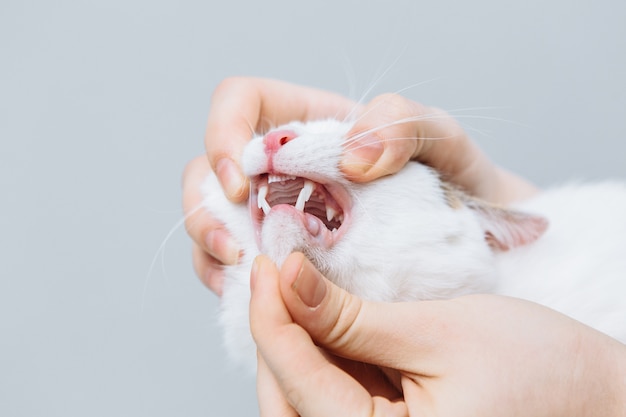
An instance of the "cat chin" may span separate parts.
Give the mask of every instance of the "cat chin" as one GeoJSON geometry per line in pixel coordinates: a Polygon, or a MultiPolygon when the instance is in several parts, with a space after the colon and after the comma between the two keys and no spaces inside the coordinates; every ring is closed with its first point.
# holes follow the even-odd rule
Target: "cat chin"
{"type": "Polygon", "coordinates": [[[289,205],[279,205],[272,208],[264,220],[261,231],[261,252],[265,254],[280,267],[289,254],[296,251],[308,252],[312,250],[319,252],[331,249],[335,242],[335,237],[318,218],[307,213],[302,212],[289,205]]]}

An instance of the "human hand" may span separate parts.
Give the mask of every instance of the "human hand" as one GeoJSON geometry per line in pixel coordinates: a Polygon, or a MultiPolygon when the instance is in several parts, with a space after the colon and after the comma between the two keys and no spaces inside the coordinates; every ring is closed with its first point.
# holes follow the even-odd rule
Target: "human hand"
{"type": "Polygon", "coordinates": [[[265,257],[257,257],[251,276],[252,297],[250,307],[251,329],[258,347],[258,391],[261,416],[413,416],[432,415],[456,417],[467,416],[626,416],[626,346],[555,311],[521,300],[492,295],[467,296],[452,300],[403,303],[375,303],[359,300],[328,281],[298,252],[288,258],[280,271],[265,257]]]}
{"type": "Polygon", "coordinates": [[[221,183],[226,195],[231,201],[240,202],[247,198],[249,184],[240,167],[240,157],[245,145],[252,137],[254,131],[260,131],[295,120],[311,120],[329,117],[342,119],[350,115],[356,117],[356,123],[347,136],[358,138],[347,146],[342,168],[347,177],[356,182],[370,181],[382,176],[397,172],[411,159],[417,159],[436,168],[454,182],[481,198],[498,203],[505,203],[531,195],[535,190],[533,186],[493,164],[468,137],[453,118],[441,110],[426,107],[397,95],[389,94],[378,96],[366,105],[361,105],[336,94],[274,80],[251,78],[231,78],[223,81],[214,91],[205,137],[208,158],[197,158],[189,164],[184,173],[183,204],[186,216],[186,228],[194,243],[193,256],[195,269],[201,280],[215,292],[221,293],[222,271],[220,266],[237,263],[239,249],[224,227],[207,213],[199,211],[192,212],[202,200],[199,186],[209,170],[213,170],[221,183]]]}
{"type": "Polygon", "coordinates": [[[375,98],[360,111],[360,117],[347,135],[360,137],[359,142],[347,147],[342,167],[347,177],[356,182],[365,182],[399,171],[410,160],[416,160],[432,167],[444,175],[445,179],[459,186],[474,196],[496,204],[506,204],[531,197],[538,191],[532,184],[512,173],[494,164],[469,137],[454,118],[440,109],[425,106],[395,94],[385,94],[375,98]]]}

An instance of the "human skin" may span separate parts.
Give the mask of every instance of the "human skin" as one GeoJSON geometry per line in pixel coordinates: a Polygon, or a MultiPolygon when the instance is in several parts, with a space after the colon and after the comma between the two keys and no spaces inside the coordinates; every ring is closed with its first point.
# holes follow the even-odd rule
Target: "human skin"
{"type": "Polygon", "coordinates": [[[560,313],[527,301],[493,295],[473,295],[450,300],[401,303],[377,303],[364,301],[346,292],[325,279],[302,254],[296,253],[287,258],[280,272],[269,259],[261,256],[256,259],[251,276],[252,297],[250,307],[251,329],[258,348],[258,393],[261,416],[434,416],[450,417],[477,416],[615,417],[626,415],[626,346],[560,313]]]}
{"type": "Polygon", "coordinates": [[[366,104],[356,103],[337,94],[269,79],[251,78],[230,78],[223,81],[214,91],[205,136],[206,154],[191,161],[186,168],[183,177],[183,205],[186,216],[186,228],[193,241],[193,259],[196,272],[204,284],[221,296],[223,275],[221,266],[236,264],[241,251],[222,224],[205,211],[194,209],[200,206],[203,198],[200,186],[211,169],[217,176],[227,197],[234,202],[242,202],[248,197],[249,182],[241,170],[240,159],[243,149],[255,131],[264,131],[271,126],[276,126],[295,120],[305,121],[331,117],[342,119],[350,115],[356,115],[356,122],[348,135],[369,132],[346,152],[341,164],[342,171],[351,181],[364,182],[397,172],[410,160],[418,160],[435,168],[451,181],[478,197],[495,203],[504,204],[529,197],[536,192],[535,187],[517,176],[497,166],[476,146],[453,118],[441,110],[425,106],[394,94],[381,95],[366,104]]]}

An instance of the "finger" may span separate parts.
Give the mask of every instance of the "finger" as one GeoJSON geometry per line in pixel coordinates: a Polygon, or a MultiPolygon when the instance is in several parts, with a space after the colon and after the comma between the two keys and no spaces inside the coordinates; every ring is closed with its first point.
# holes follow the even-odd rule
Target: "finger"
{"type": "Polygon", "coordinates": [[[387,94],[376,97],[368,104],[347,136],[353,139],[348,141],[344,158],[342,162],[342,169],[348,178],[357,182],[364,182],[397,172],[411,159],[417,160],[438,170],[448,180],[477,196],[491,202],[504,204],[530,197],[537,192],[536,187],[519,177],[496,166],[467,135],[455,119],[445,112],[439,109],[427,107],[395,94],[387,94]]]}
{"type": "Polygon", "coordinates": [[[361,115],[347,136],[344,158],[342,162],[342,168],[347,177],[354,181],[364,182],[399,171],[407,162],[415,152],[418,143],[415,130],[415,122],[398,122],[419,116],[428,112],[427,108],[398,95],[386,94],[377,97],[368,103],[361,115]]]}
{"type": "Polygon", "coordinates": [[[477,156],[484,157],[480,151],[469,139],[463,130],[453,118],[441,110],[425,106],[395,94],[385,94],[375,98],[367,105],[360,118],[348,134],[358,139],[347,147],[346,157],[343,162],[344,171],[357,181],[368,181],[384,175],[395,173],[405,165],[408,160],[415,159],[433,166],[448,175],[456,176],[465,170],[474,161],[477,156]]]}
{"type": "Polygon", "coordinates": [[[422,162],[437,169],[446,179],[469,191],[474,195],[493,203],[504,204],[530,197],[537,192],[537,188],[525,180],[495,165],[483,151],[469,137],[455,119],[440,109],[430,109],[431,114],[422,120],[414,123],[415,134],[418,139],[418,144],[411,158],[422,162]]]}
{"type": "Polygon", "coordinates": [[[205,143],[209,160],[228,198],[235,202],[242,202],[248,195],[248,182],[241,170],[240,158],[245,144],[252,138],[253,133],[295,120],[309,120],[327,117],[344,118],[355,108],[355,103],[339,95],[327,92],[274,80],[254,78],[230,78],[221,82],[213,93],[205,138],[205,143]]]}
{"type": "Polygon", "coordinates": [[[380,415],[403,416],[406,409],[379,397],[372,398],[364,388],[346,373],[330,363],[320,352],[304,329],[294,324],[282,301],[279,286],[277,268],[266,258],[261,256],[256,259],[251,278],[252,294],[250,309],[251,330],[261,356],[276,379],[277,383],[290,405],[303,417],[311,417],[335,415],[367,416],[380,415]]]}
{"type": "Polygon", "coordinates": [[[194,244],[192,248],[192,257],[194,269],[201,282],[217,295],[221,297],[223,293],[224,273],[223,268],[223,264],[208,254],[201,248],[198,245],[194,244]]]}
{"type": "MultiPolygon", "coordinates": [[[[400,391],[400,375],[389,376],[381,369],[375,366],[353,361],[332,355],[320,349],[321,354],[330,362],[350,375],[364,387],[372,397],[377,396],[397,401],[403,397],[400,391]]],[[[289,405],[276,380],[265,363],[263,357],[259,355],[257,373],[257,395],[262,416],[282,416],[286,417],[297,415],[294,409],[289,405]]],[[[388,370],[389,374],[396,371],[388,370]]]]}
{"type": "Polygon", "coordinates": [[[343,162],[345,172],[357,181],[369,181],[378,177],[394,173],[401,169],[409,159],[417,159],[436,168],[448,175],[456,175],[465,170],[480,153],[479,149],[471,142],[464,131],[453,118],[441,110],[425,106],[396,94],[384,94],[373,99],[366,107],[362,115],[348,135],[360,138],[347,149],[346,157],[343,162]],[[373,152],[374,147],[379,151],[373,152]]]}
{"type": "Polygon", "coordinates": [[[364,301],[348,293],[330,282],[300,253],[294,253],[287,258],[280,272],[280,281],[281,293],[290,318],[307,331],[316,343],[338,355],[354,360],[425,376],[438,374],[440,362],[432,359],[446,346],[445,341],[451,330],[446,328],[446,323],[437,317],[445,317],[446,304],[434,302],[406,303],[377,303],[364,301]]]}
{"type": "Polygon", "coordinates": [[[274,376],[269,369],[262,356],[258,355],[257,365],[257,393],[260,415],[260,417],[264,417],[269,416],[274,417],[278,416],[283,417],[298,417],[297,412],[289,405],[274,376]]]}
{"type": "Polygon", "coordinates": [[[185,225],[187,232],[197,245],[213,257],[224,264],[233,265],[237,263],[240,255],[240,250],[238,245],[225,228],[223,224],[212,217],[202,206],[203,196],[201,190],[203,184],[210,172],[210,168],[205,156],[194,158],[186,167],[183,176],[183,208],[185,215],[185,225]]]}

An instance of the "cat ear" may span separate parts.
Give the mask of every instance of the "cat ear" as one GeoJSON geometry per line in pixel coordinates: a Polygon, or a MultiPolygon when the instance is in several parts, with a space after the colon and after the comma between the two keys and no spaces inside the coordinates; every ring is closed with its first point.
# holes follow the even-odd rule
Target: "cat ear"
{"type": "Polygon", "coordinates": [[[548,220],[541,216],[500,207],[469,197],[469,201],[465,201],[466,206],[473,210],[476,214],[479,222],[485,232],[485,238],[490,247],[495,250],[502,251],[506,251],[510,249],[532,243],[542,236],[548,227],[548,220]]]}

